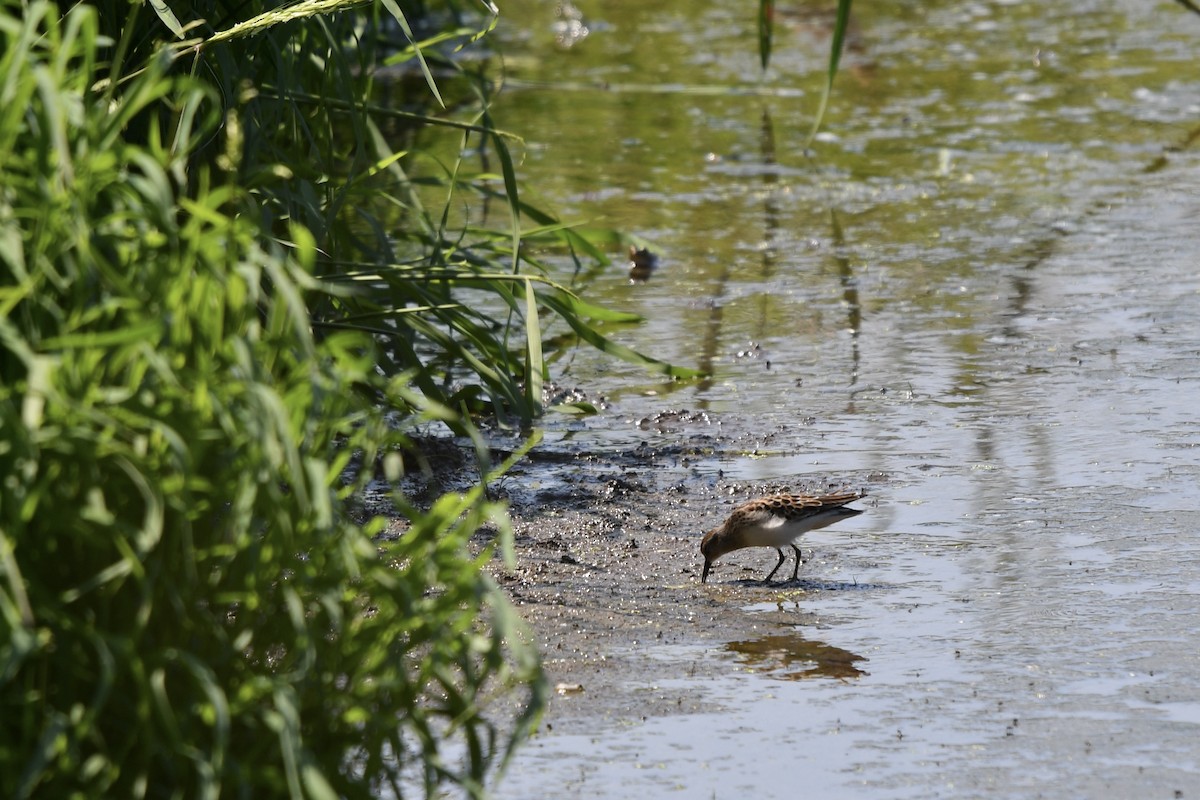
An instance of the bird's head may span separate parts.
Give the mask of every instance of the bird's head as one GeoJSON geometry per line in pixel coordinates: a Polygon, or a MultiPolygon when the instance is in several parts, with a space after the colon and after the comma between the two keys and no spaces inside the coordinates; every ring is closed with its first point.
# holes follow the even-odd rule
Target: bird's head
{"type": "Polygon", "coordinates": [[[729,550],[722,546],[721,532],[723,527],[713,529],[705,533],[701,542],[700,549],[704,559],[702,574],[702,583],[706,582],[707,577],[715,560],[729,550]]]}

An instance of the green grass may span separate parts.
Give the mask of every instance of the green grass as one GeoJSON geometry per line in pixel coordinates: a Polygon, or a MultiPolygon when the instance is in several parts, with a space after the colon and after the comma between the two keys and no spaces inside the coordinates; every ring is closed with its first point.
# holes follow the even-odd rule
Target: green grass
{"type": "Polygon", "coordinates": [[[389,521],[360,513],[356,500],[368,486],[397,486],[410,431],[430,421],[469,435],[477,413],[526,430],[542,412],[542,385],[556,347],[591,346],[676,379],[699,374],[614,344],[594,324],[636,321],[635,316],[594,307],[552,279],[536,252],[603,261],[597,241],[527,202],[509,151],[517,136],[493,126],[491,84],[460,55],[495,25],[479,8],[317,1],[280,6],[260,2],[51,4],[0,0],[0,795],[8,797],[355,797],[436,795],[448,784],[477,797],[536,722],[546,693],[538,654],[483,566],[499,552],[511,564],[511,534],[504,507],[486,499],[485,487],[508,466],[482,467],[478,486],[418,509],[392,490],[400,537],[377,538],[389,521]],[[481,553],[470,539],[485,526],[497,533],[481,553]],[[447,136],[457,157],[438,160],[447,136]],[[381,64],[398,73],[381,83],[381,64]]]}
{"type": "MultiPolygon", "coordinates": [[[[811,146],[819,131],[824,118],[832,91],[833,83],[838,71],[848,29],[852,0],[838,0],[831,41],[826,77],[817,109],[805,145],[806,149],[811,146]]],[[[758,42],[761,66],[764,70],[768,67],[773,47],[774,31],[775,0],[759,0],[758,13],[758,42]]]]}
{"type": "MultiPolygon", "coordinates": [[[[91,7],[75,6],[64,16],[46,3],[0,8],[0,535],[0,794],[7,796],[249,796],[372,797],[388,783],[396,794],[432,794],[447,781],[479,796],[488,777],[532,725],[544,700],[538,656],[483,568],[492,550],[474,556],[467,540],[487,524],[509,542],[505,509],[483,497],[489,474],[465,496],[446,496],[420,511],[397,496],[397,518],[409,520],[405,534],[389,545],[374,541],[385,520],[355,518],[353,501],[381,466],[395,478],[406,436],[384,419],[388,412],[470,426],[419,386],[432,380],[418,361],[380,371],[381,338],[337,317],[372,294],[342,280],[322,280],[347,234],[328,206],[354,177],[306,198],[281,161],[261,163],[246,156],[252,141],[302,128],[278,109],[227,107],[218,65],[186,64],[183,53],[145,45],[156,18],[130,11],[125,31],[91,7]]],[[[333,140],[309,145],[335,159],[333,140]]]]}

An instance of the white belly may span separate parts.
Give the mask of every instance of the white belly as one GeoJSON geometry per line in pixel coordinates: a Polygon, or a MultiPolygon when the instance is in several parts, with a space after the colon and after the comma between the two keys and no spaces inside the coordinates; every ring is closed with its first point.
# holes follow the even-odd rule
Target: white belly
{"type": "Polygon", "coordinates": [[[795,520],[787,520],[781,517],[775,517],[748,528],[745,532],[744,539],[748,546],[784,547],[796,541],[807,531],[814,527],[815,519],[795,520]]]}

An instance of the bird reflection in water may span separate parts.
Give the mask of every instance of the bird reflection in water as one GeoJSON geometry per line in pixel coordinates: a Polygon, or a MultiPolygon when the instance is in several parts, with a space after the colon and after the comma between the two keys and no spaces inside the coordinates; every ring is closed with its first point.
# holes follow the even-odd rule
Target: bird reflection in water
{"type": "Polygon", "coordinates": [[[737,641],[726,644],[726,649],[738,655],[739,661],[754,670],[768,673],[770,677],[788,680],[796,680],[824,677],[842,679],[855,678],[869,674],[853,665],[865,658],[840,648],[817,641],[806,640],[798,634],[778,634],[745,641],[737,641]]]}

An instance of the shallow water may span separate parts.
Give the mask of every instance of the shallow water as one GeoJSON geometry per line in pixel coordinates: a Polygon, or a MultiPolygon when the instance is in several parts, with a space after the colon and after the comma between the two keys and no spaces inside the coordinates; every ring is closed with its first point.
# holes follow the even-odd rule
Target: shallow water
{"type": "Polygon", "coordinates": [[[822,16],[789,16],[766,79],[757,72],[752,9],[716,4],[583,4],[590,34],[568,51],[555,48],[547,3],[505,10],[520,60],[497,117],[529,135],[522,171],[569,219],[596,220],[645,236],[663,261],[648,283],[631,285],[620,266],[573,278],[590,299],[644,314],[646,322],[609,333],[660,358],[713,369],[711,380],[670,385],[580,349],[553,365],[556,377],[612,404],[596,418],[549,421],[546,448],[615,454],[636,444],[697,449],[662,468],[696,491],[727,479],[802,486],[845,483],[870,489],[866,515],[805,537],[806,573],[819,589],[795,600],[796,625],[779,627],[777,601],[750,610],[776,613],[766,632],[716,645],[657,645],[655,659],[718,666],[721,679],[629,675],[630,684],[694,694],[701,711],[545,730],[520,752],[497,797],[794,796],[795,792],[861,797],[1191,797],[1200,791],[1200,404],[1200,159],[1190,144],[1200,130],[1200,82],[1194,68],[1200,21],[1169,4],[1097,3],[1054,6],[929,3],[922,10],[863,7],[823,137],[810,161],[801,151],[827,42],[822,16]]]}

